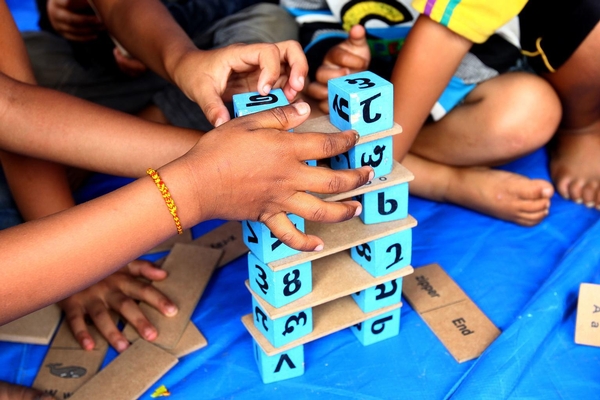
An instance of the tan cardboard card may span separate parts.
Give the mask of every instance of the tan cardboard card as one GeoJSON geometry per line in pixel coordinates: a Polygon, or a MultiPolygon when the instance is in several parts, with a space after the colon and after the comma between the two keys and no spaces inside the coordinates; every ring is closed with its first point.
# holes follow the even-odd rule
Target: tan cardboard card
{"type": "Polygon", "coordinates": [[[423,267],[415,268],[414,273],[403,281],[403,295],[411,305],[420,315],[456,360],[460,363],[476,358],[493,342],[500,333],[498,329],[438,264],[430,264],[423,267]]]}
{"type": "Polygon", "coordinates": [[[417,222],[410,214],[407,218],[395,221],[373,224],[364,224],[359,217],[355,217],[349,220],[342,222],[333,224],[305,221],[305,229],[306,233],[318,236],[324,241],[324,250],[317,252],[301,252],[292,256],[271,262],[267,266],[275,271],[278,271],[302,263],[318,259],[385,236],[416,226],[417,222]]]}
{"type": "Polygon", "coordinates": [[[61,311],[59,307],[55,305],[51,305],[4,325],[0,326],[0,341],[45,345],[50,342],[60,321],[61,315],[61,311]]]}
{"type": "Polygon", "coordinates": [[[312,292],[280,308],[275,308],[251,290],[247,279],[246,286],[263,309],[271,319],[275,319],[340,298],[383,283],[395,279],[403,277],[412,273],[414,268],[408,266],[380,277],[374,277],[352,259],[349,251],[344,251],[316,260],[312,264],[312,292]]]}
{"type": "Polygon", "coordinates": [[[431,310],[467,299],[469,298],[462,290],[442,268],[437,264],[430,264],[415,269],[413,274],[403,281],[403,294],[411,306],[419,313],[423,313],[431,310]]]}
{"type": "MultiPolygon", "coordinates": [[[[318,132],[331,133],[340,132],[340,130],[331,123],[328,114],[323,116],[309,119],[294,129],[294,132],[298,133],[307,132],[318,132]]],[[[402,129],[400,125],[395,122],[392,128],[364,136],[361,136],[356,145],[363,144],[383,138],[401,133],[402,129]]]]}
{"type": "Polygon", "coordinates": [[[499,336],[500,331],[474,303],[468,299],[466,300],[420,314],[423,319],[436,335],[456,360],[460,363],[474,359],[480,356],[483,351],[499,336]]]}
{"type": "Polygon", "coordinates": [[[88,351],[81,349],[56,349],[50,348],[47,353],[32,387],[50,394],[58,399],[64,399],[68,398],[79,388],[91,379],[99,369],[105,357],[105,352],[96,350],[88,351]]]}
{"type": "Polygon", "coordinates": [[[580,344],[594,346],[600,346],[600,284],[580,283],[579,294],[577,309],[575,333],[575,343],[580,344]]]}
{"type": "Polygon", "coordinates": [[[79,399],[86,400],[130,400],[137,399],[156,382],[178,362],[177,358],[158,347],[144,340],[139,340],[118,356],[105,368],[84,385],[78,389],[70,399],[75,400],[79,399]]]}
{"type": "Polygon", "coordinates": [[[376,178],[362,186],[353,190],[337,194],[313,194],[316,196],[327,201],[336,201],[351,198],[369,192],[382,190],[389,187],[412,181],[415,178],[413,174],[400,164],[394,161],[392,173],[381,177],[376,178]]]}
{"type": "Polygon", "coordinates": [[[153,285],[174,302],[179,308],[178,314],[172,317],[167,317],[154,308],[145,303],[140,303],[140,308],[149,321],[157,328],[158,336],[153,343],[158,346],[169,350],[176,346],[188,324],[191,316],[222,254],[222,250],[213,249],[187,244],[176,244],[165,261],[163,267],[168,273],[166,280],[153,282],[153,285]]]}
{"type": "Polygon", "coordinates": [[[351,296],[346,296],[313,308],[313,331],[309,334],[285,345],[277,348],[274,347],[255,326],[253,320],[254,314],[248,314],[242,317],[243,324],[252,336],[267,355],[271,356],[312,341],[349,327],[381,314],[388,312],[401,307],[403,303],[399,303],[367,313],[363,313],[351,296]]]}
{"type": "MultiPolygon", "coordinates": [[[[56,349],[82,349],[80,345],[75,338],[69,326],[68,322],[64,319],[59,328],[56,335],[51,344],[51,348],[56,349]]],[[[110,345],[108,343],[93,324],[87,323],[87,329],[95,343],[94,350],[106,351],[110,345]]],[[[111,311],[111,316],[114,322],[116,323],[118,319],[118,315],[111,311]]]]}
{"type": "MultiPolygon", "coordinates": [[[[207,340],[194,324],[190,320],[181,338],[175,347],[171,349],[163,349],[178,358],[180,358],[191,353],[207,346],[207,340]]],[[[132,343],[141,338],[138,334],[131,325],[127,325],[123,332],[128,341],[132,343]]]]}

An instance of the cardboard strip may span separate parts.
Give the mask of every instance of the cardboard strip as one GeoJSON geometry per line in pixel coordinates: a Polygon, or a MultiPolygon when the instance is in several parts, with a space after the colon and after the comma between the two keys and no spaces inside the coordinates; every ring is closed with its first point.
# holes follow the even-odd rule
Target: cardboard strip
{"type": "MultiPolygon", "coordinates": [[[[95,347],[92,351],[83,350],[72,333],[66,320],[63,320],[38,372],[32,387],[43,391],[61,399],[68,398],[81,386],[91,379],[98,371],[105,357],[109,344],[92,324],[87,327],[95,343],[95,347]]],[[[112,313],[113,322],[117,320],[116,314],[112,313]]]]}
{"type": "Polygon", "coordinates": [[[394,161],[393,168],[391,173],[382,177],[377,178],[356,189],[342,193],[336,194],[318,194],[312,193],[316,196],[327,201],[337,201],[354,197],[369,192],[382,190],[389,187],[412,181],[414,179],[414,175],[402,165],[394,161]]]}
{"type": "MultiPolygon", "coordinates": [[[[196,326],[190,321],[183,333],[181,338],[175,347],[171,349],[164,349],[168,352],[178,358],[180,358],[207,346],[207,340],[196,326]]],[[[141,338],[139,335],[131,325],[127,325],[123,332],[128,341],[132,343],[141,338]]]]}
{"type": "MultiPolygon", "coordinates": [[[[331,123],[328,114],[323,116],[309,119],[294,129],[294,132],[300,133],[305,132],[312,132],[335,133],[341,131],[331,123]]],[[[402,133],[402,129],[400,125],[396,123],[394,123],[393,127],[387,130],[380,131],[369,135],[360,137],[356,145],[367,143],[390,136],[402,133]]]]}
{"type": "Polygon", "coordinates": [[[131,346],[117,357],[106,367],[84,385],[78,389],[70,399],[75,400],[79,399],[88,400],[104,400],[109,398],[113,400],[130,400],[137,399],[156,382],[178,362],[177,358],[158,347],[144,340],[138,340],[131,346]]]}
{"type": "Polygon", "coordinates": [[[248,279],[246,282],[246,286],[256,300],[271,319],[276,319],[334,300],[389,281],[409,275],[413,272],[413,268],[408,266],[380,277],[374,277],[352,259],[348,251],[343,251],[314,261],[312,265],[312,292],[301,298],[279,308],[275,308],[251,290],[248,279]]]}
{"type": "Polygon", "coordinates": [[[575,343],[579,344],[600,347],[600,284],[581,283],[579,290],[579,295],[577,309],[575,333],[575,343]]]}
{"type": "Polygon", "coordinates": [[[500,331],[492,322],[447,274],[438,264],[431,264],[424,267],[416,268],[412,276],[403,281],[403,294],[408,302],[419,314],[456,360],[460,363],[479,357],[484,350],[499,336],[500,331]]]}
{"type": "Polygon", "coordinates": [[[368,225],[364,224],[358,216],[346,221],[334,224],[320,223],[309,221],[305,221],[305,229],[306,233],[318,236],[324,241],[325,245],[323,250],[319,252],[301,252],[292,256],[277,260],[267,264],[269,268],[276,271],[291,267],[305,262],[315,260],[388,235],[416,226],[417,222],[410,214],[407,218],[400,220],[368,225]]]}
{"type": "Polygon", "coordinates": [[[154,308],[145,303],[140,303],[140,308],[149,321],[155,326],[158,332],[158,336],[154,344],[165,349],[173,349],[181,338],[189,322],[191,316],[222,254],[222,250],[218,250],[187,244],[176,244],[165,261],[163,267],[169,274],[165,280],[153,282],[154,286],[174,302],[179,308],[178,314],[172,317],[167,317],[154,308]]]}
{"type": "Polygon", "coordinates": [[[315,340],[359,323],[376,316],[393,310],[402,306],[402,302],[373,311],[369,313],[363,313],[351,296],[346,296],[318,306],[313,309],[313,331],[309,334],[303,337],[278,348],[275,348],[254,325],[253,320],[254,314],[248,314],[242,317],[243,324],[265,353],[270,356],[280,353],[295,347],[315,340]]]}
{"type": "Polygon", "coordinates": [[[45,345],[49,344],[59,324],[61,316],[61,309],[56,305],[51,305],[22,317],[7,324],[0,326],[0,341],[45,345]]]}

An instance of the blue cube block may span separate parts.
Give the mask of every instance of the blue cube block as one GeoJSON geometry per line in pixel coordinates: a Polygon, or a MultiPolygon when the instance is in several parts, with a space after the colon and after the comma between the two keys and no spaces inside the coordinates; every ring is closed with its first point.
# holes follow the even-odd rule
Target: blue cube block
{"type": "Polygon", "coordinates": [[[253,254],[249,252],[248,257],[249,281],[251,290],[274,307],[279,308],[312,292],[312,264],[310,261],[285,269],[274,271],[261,261],[253,254]]]}
{"type": "Polygon", "coordinates": [[[358,73],[328,80],[328,99],[331,123],[340,130],[355,129],[362,136],[389,129],[393,127],[393,84],[369,71],[364,71],[358,73]]]}
{"type": "Polygon", "coordinates": [[[311,333],[313,329],[312,307],[299,312],[276,319],[271,319],[253,296],[253,302],[254,324],[257,328],[274,347],[280,347],[311,333]]]}
{"type": "Polygon", "coordinates": [[[354,300],[364,313],[366,313],[395,304],[399,303],[401,300],[402,282],[402,278],[398,278],[363,290],[352,295],[354,300]]]}
{"type": "Polygon", "coordinates": [[[341,169],[347,169],[356,168],[364,166],[371,166],[375,174],[375,178],[383,177],[391,172],[393,167],[393,141],[392,137],[386,137],[381,139],[358,145],[351,149],[347,152],[331,158],[331,168],[336,170],[341,169]]]}
{"type": "Polygon", "coordinates": [[[235,117],[238,117],[251,114],[280,106],[288,105],[289,103],[282,90],[280,89],[272,89],[270,93],[264,96],[257,92],[252,92],[233,95],[233,104],[235,117]]]}
{"type": "Polygon", "coordinates": [[[372,224],[403,219],[408,216],[408,196],[409,192],[408,183],[401,184],[392,186],[379,191],[370,192],[357,196],[357,200],[361,202],[362,206],[362,212],[360,216],[364,224],[372,224]]]}
{"type": "Polygon", "coordinates": [[[365,346],[376,343],[381,341],[398,335],[400,328],[400,310],[399,308],[372,318],[351,327],[352,331],[362,344],[365,346]]]}
{"type": "MultiPolygon", "coordinates": [[[[269,263],[299,253],[299,251],[291,248],[283,243],[261,222],[250,221],[246,220],[242,224],[244,242],[251,252],[260,260],[265,263],[269,263]]],[[[297,229],[303,232],[305,231],[304,219],[298,216],[291,214],[287,215],[297,229]]]]}
{"type": "Polygon", "coordinates": [[[255,341],[254,344],[254,354],[262,380],[266,384],[296,377],[303,375],[304,371],[304,355],[303,346],[301,345],[279,354],[268,356],[255,341]]]}
{"type": "Polygon", "coordinates": [[[377,277],[385,275],[404,267],[410,265],[412,252],[412,229],[408,229],[356,246],[351,249],[351,258],[360,265],[373,276],[377,277]]]}
{"type": "Polygon", "coordinates": [[[310,166],[316,167],[317,165],[317,160],[307,160],[306,163],[309,167],[310,166]]]}

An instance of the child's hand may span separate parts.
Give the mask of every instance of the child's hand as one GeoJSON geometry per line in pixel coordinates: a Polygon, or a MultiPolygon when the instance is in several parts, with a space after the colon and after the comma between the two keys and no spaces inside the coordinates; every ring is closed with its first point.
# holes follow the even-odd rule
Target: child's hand
{"type": "Polygon", "coordinates": [[[100,32],[105,30],[104,24],[101,21],[94,13],[87,0],[48,0],[46,6],[50,22],[53,28],[62,36],[68,40],[77,41],[87,41],[95,39],[100,32]]]}
{"type": "MultiPolygon", "coordinates": [[[[217,218],[232,220],[257,220],[266,224],[273,233],[288,246],[303,251],[321,250],[323,243],[321,239],[298,231],[285,214],[292,213],[312,221],[327,222],[339,222],[352,218],[361,212],[360,203],[354,201],[326,202],[307,192],[320,193],[336,193],[348,191],[363,185],[372,178],[373,170],[369,167],[336,171],[323,167],[310,167],[305,164],[306,160],[329,158],[347,151],[355,145],[357,138],[356,131],[346,131],[338,133],[296,133],[288,131],[306,120],[310,113],[310,108],[307,103],[300,102],[237,118],[205,134],[194,148],[176,163],[187,163],[189,180],[181,184],[197,190],[188,192],[192,199],[203,199],[197,202],[198,211],[203,220],[217,218]]],[[[169,177],[162,177],[168,182],[169,177]]]]}
{"type": "Polygon", "coordinates": [[[330,49],[326,55],[322,64],[318,69],[316,73],[316,81],[309,84],[307,90],[307,94],[319,101],[319,107],[323,112],[328,113],[328,98],[327,81],[331,79],[366,70],[369,64],[371,56],[369,47],[366,38],[366,33],[363,25],[356,25],[350,30],[348,39],[330,49]]]}
{"type": "Polygon", "coordinates": [[[123,352],[129,345],[127,339],[121,333],[111,318],[109,311],[113,310],[121,314],[137,331],[145,340],[154,340],[158,334],[156,330],[141,311],[135,300],[144,301],[154,307],[165,315],[170,316],[177,314],[177,308],[167,297],[154,287],[137,279],[137,277],[143,277],[150,280],[164,280],[167,275],[166,271],[158,268],[148,261],[135,260],[125,267],[92,286],[64,300],[59,303],[75,337],[83,349],[90,350],[94,348],[95,344],[88,330],[84,317],[88,314],[98,330],[118,352],[123,352]]]}
{"type": "Polygon", "coordinates": [[[224,48],[207,51],[195,51],[187,53],[179,62],[173,75],[175,82],[189,98],[198,103],[211,123],[218,126],[229,120],[230,116],[222,100],[236,93],[258,91],[265,96],[274,87],[281,87],[290,102],[303,88],[308,69],[306,58],[299,44],[293,40],[272,44],[231,45],[224,48]]]}

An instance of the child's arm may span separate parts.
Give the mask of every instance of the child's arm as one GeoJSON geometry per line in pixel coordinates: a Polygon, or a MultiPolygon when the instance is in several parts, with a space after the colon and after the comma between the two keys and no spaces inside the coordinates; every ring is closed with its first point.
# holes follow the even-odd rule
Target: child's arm
{"type": "Polygon", "coordinates": [[[472,42],[425,16],[421,15],[409,33],[395,64],[391,80],[394,85],[394,120],[403,127],[403,133],[394,137],[394,157],[397,161],[401,162],[407,153],[435,103],[449,82],[459,65],[462,59],[470,49],[472,42]]]}
{"type": "Polygon", "coordinates": [[[304,79],[308,71],[308,66],[301,48],[296,42],[285,42],[273,44],[234,45],[219,49],[201,52],[158,0],[93,0],[98,12],[109,31],[130,53],[160,75],[174,83],[191,99],[198,103],[206,115],[209,121],[217,126],[231,118],[220,97],[227,91],[228,84],[235,86],[242,84],[241,91],[257,91],[265,95],[274,86],[286,68],[281,68],[282,63],[290,67],[289,75],[282,85],[284,92],[290,101],[304,87],[304,79]],[[231,82],[230,75],[242,74],[236,82],[231,82]]]}

